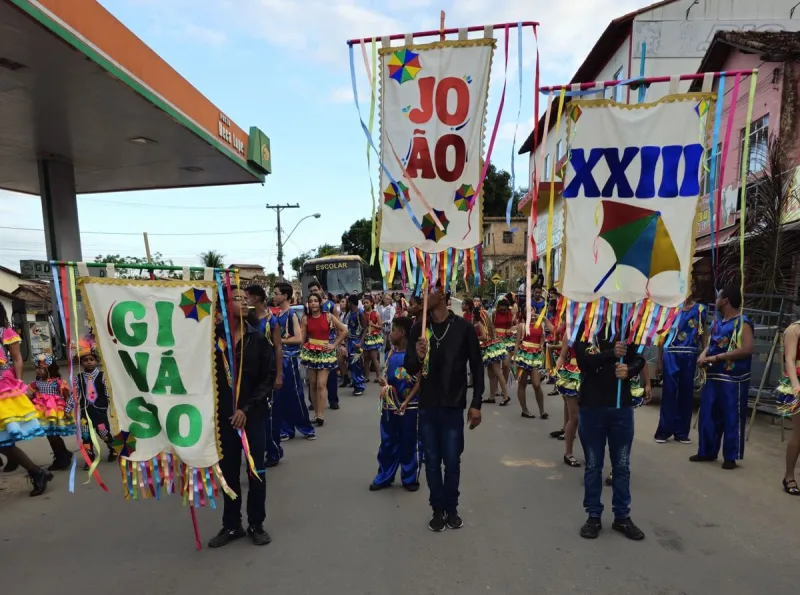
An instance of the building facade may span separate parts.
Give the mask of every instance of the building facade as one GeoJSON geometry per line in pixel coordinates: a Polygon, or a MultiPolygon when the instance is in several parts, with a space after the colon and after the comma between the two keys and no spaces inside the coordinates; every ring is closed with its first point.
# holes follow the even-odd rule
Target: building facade
{"type": "Polygon", "coordinates": [[[510,229],[505,217],[483,217],[483,247],[484,273],[491,276],[498,275],[505,281],[510,282],[512,286],[516,287],[516,279],[525,275],[527,226],[527,219],[523,217],[512,217],[510,229]]]}
{"type": "MultiPolygon", "coordinates": [[[[617,18],[610,23],[570,81],[555,81],[559,83],[577,83],[696,73],[719,32],[794,32],[800,30],[800,6],[794,15],[796,0],[666,0],[617,18]]],[[[528,154],[531,180],[538,163],[542,163],[539,177],[542,182],[537,200],[529,193],[519,204],[520,213],[529,214],[533,203],[537,204],[538,221],[535,237],[541,268],[545,269],[546,242],[551,196],[551,180],[557,189],[553,197],[553,233],[550,282],[557,282],[560,274],[561,237],[555,231],[563,228],[564,205],[561,195],[561,171],[567,159],[567,132],[564,126],[555,135],[555,113],[551,118],[549,130],[544,131],[544,116],[539,119],[538,138],[531,134],[520,150],[520,154],[528,154]]],[[[654,84],[640,93],[627,86],[611,87],[598,94],[597,98],[612,99],[622,103],[653,102],[666,95],[669,89],[668,84],[654,84]]],[[[681,82],[680,91],[688,91],[690,82],[681,82]]],[[[732,175],[736,165],[725,169],[732,175]]]]}

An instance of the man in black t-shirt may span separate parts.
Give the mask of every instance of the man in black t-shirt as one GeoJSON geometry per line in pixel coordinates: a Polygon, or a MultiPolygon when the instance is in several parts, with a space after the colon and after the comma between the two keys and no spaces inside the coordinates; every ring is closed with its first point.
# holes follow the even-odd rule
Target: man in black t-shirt
{"type": "Polygon", "coordinates": [[[448,310],[446,296],[440,287],[428,296],[428,326],[431,332],[431,345],[423,336],[421,324],[413,325],[407,347],[405,366],[408,374],[420,377],[419,406],[419,429],[424,455],[426,474],[433,514],[428,526],[431,531],[440,532],[446,528],[457,529],[464,525],[458,511],[461,455],[464,447],[464,410],[467,406],[467,367],[473,377],[473,394],[467,417],[470,429],[477,427],[481,421],[481,402],[484,390],[484,371],[479,342],[473,325],[448,310]]]}

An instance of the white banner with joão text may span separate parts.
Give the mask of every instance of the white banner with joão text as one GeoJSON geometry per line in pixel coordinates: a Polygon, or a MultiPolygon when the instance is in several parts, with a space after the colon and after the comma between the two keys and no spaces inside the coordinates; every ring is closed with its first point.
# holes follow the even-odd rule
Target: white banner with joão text
{"type": "Polygon", "coordinates": [[[112,401],[121,432],[128,432],[136,444],[127,458],[136,461],[147,461],[161,453],[174,453],[190,467],[205,468],[219,463],[219,455],[216,410],[216,389],[213,365],[214,311],[216,300],[216,283],[200,281],[156,281],[83,278],[79,282],[102,359],[101,363],[112,394],[112,401]]]}
{"type": "Polygon", "coordinates": [[[386,171],[380,170],[380,248],[388,252],[402,252],[414,246],[430,253],[438,253],[450,248],[469,249],[479,245],[482,239],[481,220],[482,201],[477,192],[482,171],[482,158],[488,85],[495,39],[487,38],[380,49],[381,87],[380,94],[381,158],[386,171]]]}
{"type": "Polygon", "coordinates": [[[707,119],[713,116],[712,95],[687,94],[668,97],[656,103],[630,106],[604,102],[576,101],[569,105],[565,114],[570,123],[570,150],[563,194],[566,206],[565,235],[566,254],[563,287],[564,295],[575,302],[590,302],[602,297],[618,303],[632,303],[648,298],[662,306],[678,306],[690,291],[696,214],[701,187],[707,119]]]}

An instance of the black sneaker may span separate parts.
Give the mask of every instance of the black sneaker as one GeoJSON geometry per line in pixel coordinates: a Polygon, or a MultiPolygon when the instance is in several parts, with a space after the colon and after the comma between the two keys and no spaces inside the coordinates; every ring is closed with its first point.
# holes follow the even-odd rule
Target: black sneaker
{"type": "Polygon", "coordinates": [[[669,440],[669,436],[663,435],[657,435],[659,434],[655,435],[654,440],[655,442],[661,444],[665,443],[669,440]]]}
{"type": "Polygon", "coordinates": [[[118,456],[116,452],[112,448],[109,452],[107,459],[108,462],[113,462],[117,460],[118,456]]]}
{"type": "Polygon", "coordinates": [[[629,517],[624,519],[616,520],[612,523],[612,529],[621,533],[630,540],[639,541],[643,540],[646,537],[642,530],[637,527],[629,517]]]}
{"type": "Polygon", "coordinates": [[[370,492],[374,492],[389,488],[391,487],[391,482],[385,482],[383,483],[374,483],[370,484],[369,489],[370,492]]]}
{"type": "Polygon", "coordinates": [[[602,529],[602,523],[600,518],[593,517],[589,517],[580,530],[580,537],[587,539],[596,539],[602,529]]]}
{"type": "Polygon", "coordinates": [[[412,492],[417,492],[420,488],[420,484],[416,482],[408,484],[404,484],[403,486],[407,491],[412,492]]]}
{"type": "Polygon", "coordinates": [[[440,532],[444,531],[446,527],[444,515],[442,511],[435,510],[431,519],[428,524],[429,530],[436,532],[440,532]]]}
{"type": "Polygon", "coordinates": [[[350,386],[350,381],[349,376],[345,375],[342,378],[340,385],[340,388],[345,388],[349,386],[350,386]]]}
{"type": "Polygon", "coordinates": [[[33,486],[32,490],[29,494],[30,497],[35,497],[41,495],[46,491],[48,482],[53,479],[53,474],[47,471],[40,469],[28,476],[33,486]]]}
{"type": "Polygon", "coordinates": [[[335,403],[330,405],[330,409],[334,410],[338,410],[340,409],[340,405],[337,403],[335,403]]]}
{"type": "Polygon", "coordinates": [[[722,465],[722,469],[727,470],[732,470],[738,467],[736,461],[732,460],[725,460],[722,465]]]}
{"type": "Polygon", "coordinates": [[[222,547],[233,541],[241,538],[246,535],[245,531],[240,524],[236,529],[228,529],[224,528],[220,530],[218,534],[209,540],[208,547],[213,548],[217,548],[222,547]]]}
{"type": "Polygon", "coordinates": [[[280,461],[281,460],[270,460],[266,461],[265,466],[267,468],[273,468],[279,465],[280,461]]]}
{"type": "Polygon", "coordinates": [[[716,460],[716,457],[704,456],[702,456],[698,454],[694,455],[692,455],[689,459],[690,462],[710,462],[716,460]]]}
{"type": "Polygon", "coordinates": [[[446,514],[446,518],[445,520],[446,524],[449,529],[458,529],[462,528],[464,524],[463,519],[459,515],[457,510],[452,510],[446,514]]]}
{"type": "Polygon", "coordinates": [[[270,535],[266,532],[262,524],[257,526],[248,526],[247,533],[250,537],[254,545],[260,546],[267,545],[271,543],[271,539],[270,535]]]}

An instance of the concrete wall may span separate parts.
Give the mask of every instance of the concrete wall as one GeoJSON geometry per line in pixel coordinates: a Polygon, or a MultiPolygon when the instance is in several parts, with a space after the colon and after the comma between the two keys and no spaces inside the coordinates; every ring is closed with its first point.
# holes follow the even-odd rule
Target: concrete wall
{"type": "Polygon", "coordinates": [[[17,289],[20,284],[20,277],[16,275],[12,274],[0,269],[0,290],[10,293],[17,289]]]}
{"type": "Polygon", "coordinates": [[[505,258],[525,255],[525,238],[527,221],[523,218],[512,218],[512,228],[517,228],[517,231],[512,232],[509,228],[504,218],[500,220],[493,221],[488,218],[484,218],[484,258],[495,257],[505,258]],[[511,233],[512,243],[506,243],[503,242],[504,233],[511,233]]]}

